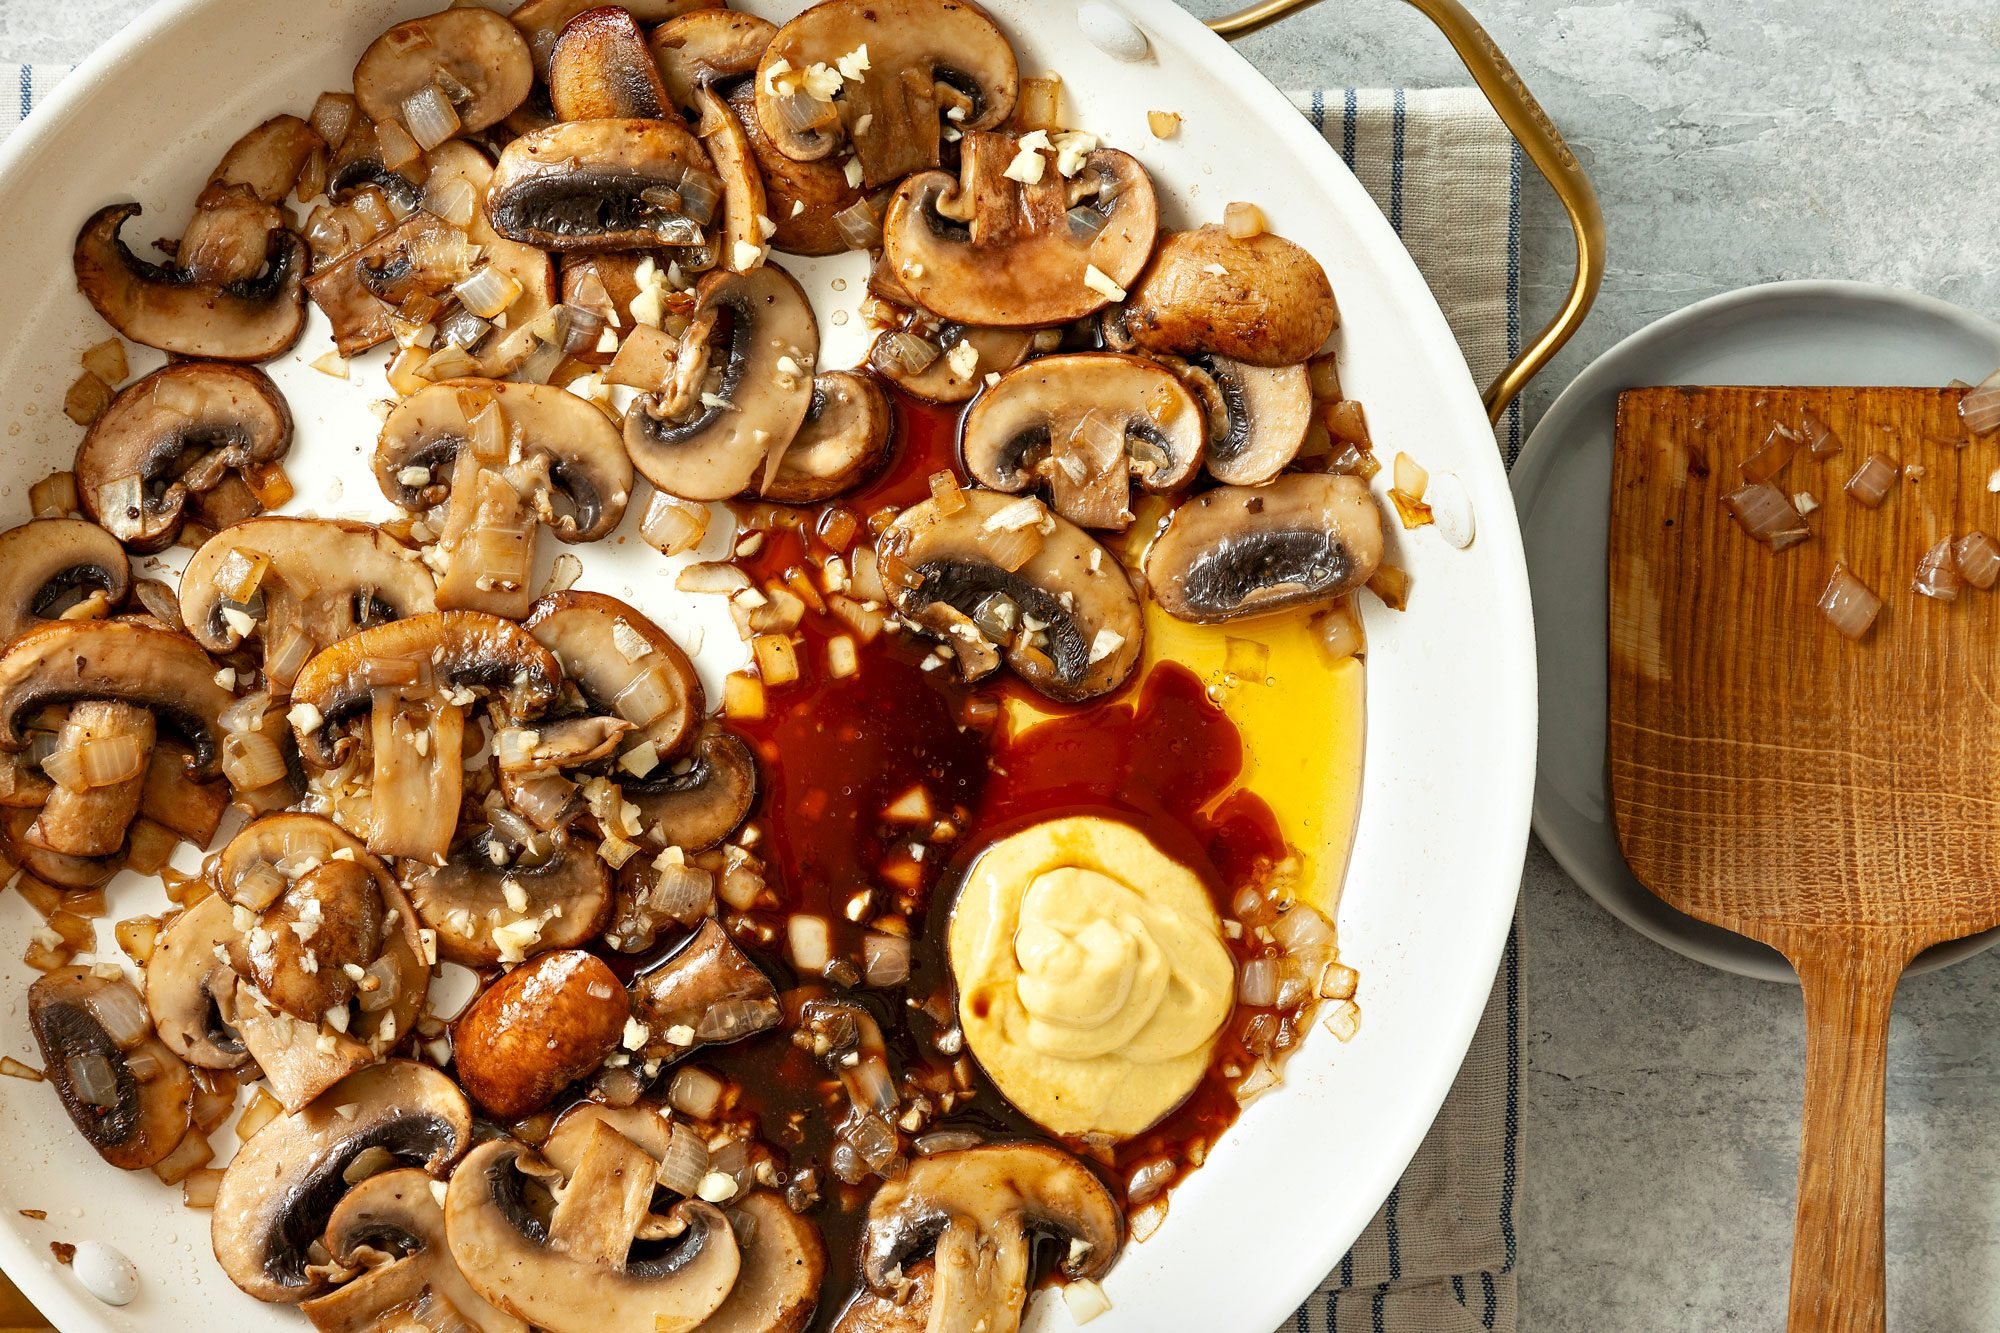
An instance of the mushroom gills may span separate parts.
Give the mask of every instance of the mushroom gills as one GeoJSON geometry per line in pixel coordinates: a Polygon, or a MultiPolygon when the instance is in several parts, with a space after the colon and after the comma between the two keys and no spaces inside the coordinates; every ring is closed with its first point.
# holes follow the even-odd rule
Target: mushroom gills
{"type": "Polygon", "coordinates": [[[173,1151],[190,1130],[191,1081],[186,1065],[155,1036],[145,1002],[125,979],[110,980],[85,967],[68,967],[45,974],[29,989],[28,1014],[50,1081],[79,1132],[109,1164],[128,1170],[152,1166],[173,1151]]]}
{"type": "Polygon", "coordinates": [[[1180,619],[1209,624],[1254,614],[1329,602],[1366,584],[1380,564],[1385,546],[1381,513],[1363,481],[1353,476],[1292,472],[1263,487],[1221,487],[1193,497],[1177,509],[1146,555],[1147,578],[1163,610],[1180,619]]]}
{"type": "Polygon", "coordinates": [[[702,245],[720,192],[701,143],[675,121],[639,119],[594,119],[562,123],[515,139],[503,150],[487,196],[488,221],[501,237],[553,250],[621,250],[702,245]]]}
{"type": "Polygon", "coordinates": [[[8,643],[39,622],[86,616],[95,608],[101,615],[122,604],[131,588],[129,561],[121,544],[101,526],[78,518],[38,518],[0,534],[0,644],[8,643]]]}
{"type": "Polygon", "coordinates": [[[1313,398],[1305,365],[1299,364],[1275,368],[1258,366],[1219,355],[1199,355],[1181,363],[1164,357],[1203,406],[1209,428],[1204,462],[1210,474],[1225,485],[1261,485],[1273,479],[1298,456],[1312,422],[1313,398]]]}

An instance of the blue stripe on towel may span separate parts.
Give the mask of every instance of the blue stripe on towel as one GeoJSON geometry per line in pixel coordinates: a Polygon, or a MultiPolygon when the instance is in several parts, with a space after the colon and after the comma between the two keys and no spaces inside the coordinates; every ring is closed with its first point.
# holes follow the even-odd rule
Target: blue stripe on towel
{"type": "Polygon", "coordinates": [[[1392,125],[1392,150],[1390,206],[1389,219],[1394,230],[1401,236],[1403,224],[1403,191],[1406,121],[1406,91],[1399,87],[1394,90],[1392,125]]]}
{"type": "Polygon", "coordinates": [[[1391,1191],[1385,1204],[1384,1211],[1389,1281],[1394,1282],[1400,1280],[1402,1273],[1399,1230],[1400,1182],[1391,1191]]]}
{"type": "MultiPolygon", "coordinates": [[[[1524,154],[1517,140],[1511,146],[1508,231],[1507,346],[1510,358],[1519,354],[1521,344],[1522,206],[1522,190],[1524,154]]],[[[1508,409],[1507,440],[1504,450],[1505,465],[1511,469],[1522,447],[1522,404],[1518,398],[1508,409]]],[[[1510,1052],[1518,1036],[1510,1009],[1510,1052]]],[[[1510,1054],[1510,1089],[1513,1085],[1515,1069],[1510,1054]]],[[[1510,1232],[1509,1267],[1512,1261],[1512,1244],[1510,1232]]],[[[1510,1126],[1510,1143],[1514,1134],[1510,1126]]]]}
{"type": "Polygon", "coordinates": [[[25,120],[31,111],[33,103],[33,78],[32,67],[24,64],[20,67],[19,78],[19,110],[20,118],[25,120]]]}
{"type": "Polygon", "coordinates": [[[1316,130],[1324,136],[1326,115],[1325,98],[1324,90],[1315,89],[1312,94],[1310,115],[1316,130]]]}
{"type": "Polygon", "coordinates": [[[1371,1302],[1371,1333],[1386,1333],[1386,1301],[1387,1289],[1386,1285],[1376,1289],[1371,1302]]]}
{"type": "Polygon", "coordinates": [[[1344,92],[1342,156],[1351,171],[1356,165],[1356,140],[1358,113],[1358,95],[1356,89],[1350,88],[1344,92]]]}

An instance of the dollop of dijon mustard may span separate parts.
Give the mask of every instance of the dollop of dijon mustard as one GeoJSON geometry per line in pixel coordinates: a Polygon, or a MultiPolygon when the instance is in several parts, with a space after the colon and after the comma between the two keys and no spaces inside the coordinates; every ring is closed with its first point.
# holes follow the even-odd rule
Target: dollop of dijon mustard
{"type": "Polygon", "coordinates": [[[1131,826],[1091,816],[1035,824],[992,845],[974,861],[952,914],[948,948],[960,995],[960,1022],[970,1048],[1001,1092],[1023,1112],[1056,1134],[1128,1137],[1147,1129],[1178,1105],[1199,1082],[1234,999],[1235,971],[1202,879],[1131,826]]]}

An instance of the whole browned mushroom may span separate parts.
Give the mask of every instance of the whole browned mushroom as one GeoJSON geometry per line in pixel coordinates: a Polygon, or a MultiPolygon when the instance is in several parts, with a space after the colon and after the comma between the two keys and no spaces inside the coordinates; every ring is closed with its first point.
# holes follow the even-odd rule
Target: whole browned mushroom
{"type": "Polygon", "coordinates": [[[1165,236],[1143,278],[1132,289],[1123,314],[1126,332],[1141,350],[1177,354],[1211,353],[1266,368],[1302,363],[1319,352],[1338,324],[1338,309],[1325,271],[1309,251],[1268,231],[1238,240],[1220,226],[1209,225],[1165,236]]]}
{"type": "Polygon", "coordinates": [[[497,1119],[510,1122],[543,1108],[561,1089],[595,1071],[621,1044],[630,1014],[626,993],[609,966],[593,954],[573,949],[541,953],[488,985],[452,1025],[454,1061],[461,1085],[474,1101],[497,1119]]]}

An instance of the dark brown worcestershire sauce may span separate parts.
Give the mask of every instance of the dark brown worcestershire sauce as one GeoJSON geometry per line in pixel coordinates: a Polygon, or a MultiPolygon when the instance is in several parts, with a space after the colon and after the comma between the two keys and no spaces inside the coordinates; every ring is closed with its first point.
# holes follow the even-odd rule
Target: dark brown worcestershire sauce
{"type": "MultiPolygon", "coordinates": [[[[900,1133],[904,1157],[921,1135],[965,1129],[990,1138],[1053,1140],[1004,1101],[967,1053],[939,1039],[956,1028],[943,941],[953,893],[971,859],[996,838],[1043,819],[1086,813],[1125,820],[1203,875],[1223,915],[1238,887],[1256,884],[1285,853],[1284,839],[1264,801],[1235,787],[1243,762],[1240,738],[1191,672],[1167,663],[1109,703],[1064,710],[1011,736],[1004,721],[1010,697],[1052,709],[1006,673],[973,687],[933,660],[929,641],[892,630],[861,646],[858,673],[836,680],[826,670],[826,644],[851,629],[832,616],[809,609],[797,633],[800,680],[767,692],[765,717],[730,721],[757,749],[762,785],[752,851],[765,860],[768,887],[783,909],[730,915],[732,933],[778,982],[786,1003],[786,1026],[750,1041],[701,1051],[694,1061],[719,1073],[738,1090],[732,1116],[752,1116],[788,1171],[813,1168],[822,1202],[809,1213],[825,1234],[830,1259],[814,1328],[830,1328],[857,1289],[861,1226],[878,1177],[845,1186],[828,1166],[848,1100],[838,1080],[790,1038],[804,1000],[833,994],[865,1004],[881,1026],[904,1105],[920,1089],[934,1109],[915,1133],[900,1133]],[[810,912],[830,922],[835,969],[860,968],[865,930],[907,931],[913,942],[910,979],[900,988],[847,987],[795,972],[787,950],[787,916],[810,912]],[[915,786],[929,794],[932,818],[923,828],[887,821],[887,807],[915,786]]],[[[817,583],[835,508],[858,519],[854,546],[869,542],[871,524],[929,496],[929,475],[956,468],[957,413],[896,396],[896,452],[879,478],[833,505],[799,511],[745,505],[745,524],[764,533],[761,547],[735,561],[760,587],[801,570],[817,583]]],[[[1232,1088],[1252,1062],[1237,1039],[1241,1016],[1229,1025],[1208,1075],[1185,1105],[1141,1139],[1117,1147],[1065,1144],[1095,1166],[1121,1200],[1133,1164],[1168,1157],[1179,1171],[1198,1161],[1238,1112],[1232,1088]]],[[[1248,938],[1230,944],[1242,959],[1261,950],[1248,938]]]]}

